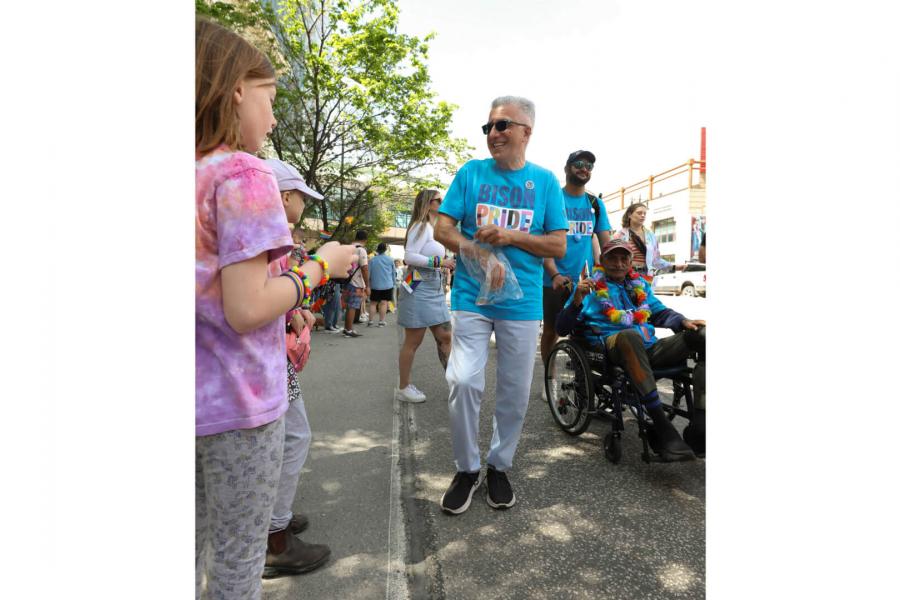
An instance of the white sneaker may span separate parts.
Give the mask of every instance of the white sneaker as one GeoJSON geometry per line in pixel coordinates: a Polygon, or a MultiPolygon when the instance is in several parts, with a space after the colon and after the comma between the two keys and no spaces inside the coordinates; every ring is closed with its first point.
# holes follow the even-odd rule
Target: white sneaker
{"type": "Polygon", "coordinates": [[[406,388],[400,389],[395,387],[395,399],[402,401],[413,403],[420,403],[426,400],[425,394],[418,390],[410,383],[406,388]]]}
{"type": "Polygon", "coordinates": [[[414,384],[410,383],[408,387],[412,388],[413,390],[419,394],[423,395],[423,399],[425,396],[424,392],[423,392],[417,388],[414,384]]]}
{"type": "Polygon", "coordinates": [[[360,316],[360,322],[367,322],[369,321],[369,317],[367,313],[361,313],[360,316]]]}

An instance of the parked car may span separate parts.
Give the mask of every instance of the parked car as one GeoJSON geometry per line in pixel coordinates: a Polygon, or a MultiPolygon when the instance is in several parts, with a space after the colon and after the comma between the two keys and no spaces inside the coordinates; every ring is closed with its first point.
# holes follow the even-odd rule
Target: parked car
{"type": "Polygon", "coordinates": [[[706,268],[704,263],[692,262],[681,266],[671,266],[658,270],[653,281],[653,292],[659,294],[670,294],[690,296],[706,296],[706,268]]]}

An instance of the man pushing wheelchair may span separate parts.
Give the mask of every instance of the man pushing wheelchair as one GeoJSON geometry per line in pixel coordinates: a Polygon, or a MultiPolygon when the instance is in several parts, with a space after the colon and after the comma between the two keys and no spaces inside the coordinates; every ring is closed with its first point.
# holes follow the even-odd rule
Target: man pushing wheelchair
{"type": "Polygon", "coordinates": [[[662,304],[653,294],[650,283],[632,270],[632,251],[624,240],[613,239],[603,244],[599,267],[595,266],[592,273],[582,278],[556,319],[556,330],[562,336],[577,330],[593,345],[604,345],[609,359],[624,370],[638,392],[644,410],[653,421],[651,445],[664,461],[688,460],[705,455],[705,320],[690,320],[662,304]],[[695,353],[699,354],[692,376],[694,389],[694,411],[689,425],[685,428],[683,439],[668,419],[658,393],[653,370],[681,365],[695,353]],[[675,335],[659,340],[655,335],[655,326],[672,329],[675,335]]]}

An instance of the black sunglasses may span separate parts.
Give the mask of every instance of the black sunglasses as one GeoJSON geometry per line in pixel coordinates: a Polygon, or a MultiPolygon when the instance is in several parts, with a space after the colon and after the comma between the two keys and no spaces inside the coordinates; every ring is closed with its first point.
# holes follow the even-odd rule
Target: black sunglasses
{"type": "Polygon", "coordinates": [[[585,169],[591,172],[594,166],[593,163],[581,160],[576,160],[569,164],[576,169],[585,169]]]}
{"type": "Polygon", "coordinates": [[[502,132],[506,130],[510,125],[519,125],[525,127],[529,126],[527,124],[513,121],[509,119],[501,119],[494,122],[489,122],[482,126],[482,130],[485,135],[489,134],[492,128],[495,126],[498,132],[502,132]]]}

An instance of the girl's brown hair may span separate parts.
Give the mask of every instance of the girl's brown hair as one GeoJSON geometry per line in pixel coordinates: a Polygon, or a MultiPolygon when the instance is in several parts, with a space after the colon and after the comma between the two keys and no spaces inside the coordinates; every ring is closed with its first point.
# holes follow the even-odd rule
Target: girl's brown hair
{"type": "Polygon", "coordinates": [[[626,229],[630,227],[630,218],[632,214],[637,208],[642,207],[649,210],[645,204],[639,202],[630,205],[626,210],[623,216],[622,221],[622,226],[626,229]]]}
{"type": "Polygon", "coordinates": [[[239,121],[234,100],[234,91],[244,78],[271,79],[276,77],[273,66],[266,56],[237,34],[219,25],[205,19],[197,19],[195,34],[196,61],[195,70],[195,90],[196,126],[195,149],[201,156],[223,143],[235,150],[241,149],[239,121]]]}
{"type": "Polygon", "coordinates": [[[412,214],[407,229],[404,246],[408,240],[409,233],[413,226],[418,223],[424,225],[430,221],[430,202],[439,194],[438,190],[430,189],[424,189],[418,193],[414,202],[412,214]]]}

